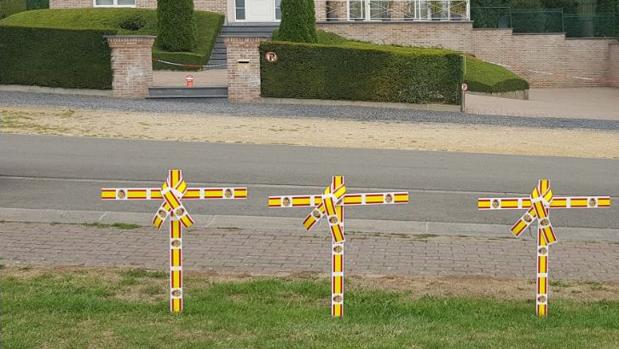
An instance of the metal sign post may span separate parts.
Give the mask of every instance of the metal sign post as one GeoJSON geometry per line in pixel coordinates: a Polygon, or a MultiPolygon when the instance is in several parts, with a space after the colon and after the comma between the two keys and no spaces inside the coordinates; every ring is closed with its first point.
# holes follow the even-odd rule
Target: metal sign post
{"type": "Polygon", "coordinates": [[[462,93],[461,98],[461,112],[465,112],[466,106],[466,93],[468,90],[468,86],[466,83],[462,83],[461,88],[462,93]]]}
{"type": "Polygon", "coordinates": [[[369,193],[347,194],[343,176],[334,176],[330,185],[324,191],[322,195],[303,195],[269,196],[268,203],[270,208],[307,207],[313,207],[312,211],[307,215],[303,223],[305,229],[309,231],[323,218],[327,219],[332,236],[332,243],[331,256],[332,262],[331,285],[331,313],[333,317],[342,318],[344,311],[344,244],[345,240],[344,231],[344,206],[368,206],[402,204],[409,203],[409,192],[391,192],[369,193]]]}
{"type": "Polygon", "coordinates": [[[558,197],[553,195],[548,179],[541,179],[533,190],[529,198],[508,197],[504,198],[478,198],[478,210],[506,210],[527,209],[523,216],[512,226],[511,231],[518,238],[535,220],[537,224],[537,273],[536,314],[540,317],[546,317],[548,312],[548,301],[549,249],[557,240],[549,215],[550,208],[557,209],[596,208],[606,208],[611,206],[611,200],[609,196],[584,196],[558,197]]]}
{"type": "Polygon", "coordinates": [[[169,232],[170,236],[169,248],[170,272],[170,312],[179,313],[183,311],[183,278],[182,267],[183,263],[182,246],[182,227],[188,228],[192,226],[194,222],[181,200],[238,200],[247,198],[247,188],[243,187],[227,188],[188,188],[179,169],[169,170],[168,178],[161,188],[101,188],[101,199],[106,200],[128,201],[139,200],[157,200],[163,202],[151,222],[158,230],[167,218],[170,218],[169,232]]]}

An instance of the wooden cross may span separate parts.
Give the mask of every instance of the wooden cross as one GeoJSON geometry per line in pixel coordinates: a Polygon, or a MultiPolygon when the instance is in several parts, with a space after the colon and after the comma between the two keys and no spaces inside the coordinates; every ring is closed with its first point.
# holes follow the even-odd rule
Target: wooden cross
{"type": "Polygon", "coordinates": [[[269,196],[268,203],[270,208],[285,207],[313,207],[312,211],[308,214],[303,223],[306,230],[312,229],[322,218],[326,218],[332,235],[332,262],[331,285],[331,313],[333,317],[342,318],[344,311],[344,244],[345,240],[344,231],[344,206],[367,206],[401,204],[409,203],[409,192],[392,192],[370,193],[347,194],[343,176],[334,176],[330,185],[324,191],[322,195],[301,195],[269,196]]]}
{"type": "Polygon", "coordinates": [[[152,223],[158,230],[166,219],[170,218],[169,232],[170,236],[170,251],[169,255],[170,275],[170,312],[179,313],[183,311],[183,278],[182,267],[183,263],[182,246],[182,227],[189,228],[195,223],[181,201],[186,200],[216,200],[221,199],[226,200],[247,199],[247,188],[243,187],[227,188],[188,188],[180,169],[171,169],[167,179],[160,188],[101,188],[101,199],[108,200],[130,201],[135,200],[156,200],[163,201],[153,219],[152,223]]]}
{"type": "Polygon", "coordinates": [[[536,314],[540,317],[546,317],[548,312],[548,291],[549,287],[548,270],[549,249],[557,240],[549,215],[549,209],[602,208],[611,207],[611,200],[609,196],[584,196],[558,197],[553,195],[548,179],[541,179],[533,190],[529,198],[510,197],[506,198],[478,198],[478,210],[504,210],[527,209],[521,218],[512,226],[511,230],[515,237],[519,237],[533,222],[537,220],[537,278],[536,314]]]}

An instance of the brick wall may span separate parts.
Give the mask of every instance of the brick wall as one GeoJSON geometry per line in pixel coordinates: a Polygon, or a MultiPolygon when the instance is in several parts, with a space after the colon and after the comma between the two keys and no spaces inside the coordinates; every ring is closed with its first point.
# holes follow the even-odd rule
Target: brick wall
{"type": "Polygon", "coordinates": [[[564,34],[512,34],[511,29],[481,29],[473,31],[473,52],[478,58],[503,65],[527,79],[535,87],[566,87],[589,86],[602,86],[607,84],[609,45],[613,40],[601,39],[566,39],[564,34]]]}
{"type": "Polygon", "coordinates": [[[608,39],[566,39],[565,34],[513,34],[511,29],[472,29],[472,22],[441,22],[437,23],[419,22],[389,22],[377,23],[367,22],[345,23],[323,23],[318,24],[319,28],[349,38],[377,43],[446,48],[470,53],[484,60],[503,65],[527,79],[533,87],[567,87],[590,86],[607,86],[613,75],[618,63],[617,54],[611,56],[610,47],[616,47],[615,41],[608,39]]]}
{"type": "MultiPolygon", "coordinates": [[[[194,6],[196,10],[216,12],[226,14],[226,10],[227,4],[226,0],[194,0],[194,6]]],[[[50,8],[82,8],[93,7],[94,1],[92,0],[50,0],[50,8]]],[[[136,8],[146,8],[155,9],[157,6],[157,0],[136,0],[136,8]]]]}
{"type": "Polygon", "coordinates": [[[260,99],[261,86],[260,69],[260,57],[259,48],[260,42],[265,40],[265,38],[251,37],[252,38],[234,37],[226,37],[225,42],[227,53],[228,100],[232,102],[248,102],[255,101],[260,99]]]}
{"type": "Polygon", "coordinates": [[[619,42],[609,44],[609,71],[608,78],[610,86],[619,87],[619,42]]]}
{"type": "Polygon", "coordinates": [[[422,22],[383,22],[325,23],[318,23],[318,28],[328,31],[353,39],[373,42],[379,44],[393,44],[417,46],[446,48],[463,51],[469,51],[472,45],[472,22],[438,22],[434,23],[422,22]]]}
{"type": "Polygon", "coordinates": [[[107,38],[108,43],[112,50],[111,59],[113,75],[112,91],[113,97],[124,98],[145,98],[148,94],[148,89],[152,84],[153,79],[152,68],[152,48],[155,38],[154,36],[111,36],[107,38]]]}
{"type": "Polygon", "coordinates": [[[50,0],[49,5],[51,9],[60,8],[82,8],[93,7],[93,0],[50,0]]]}

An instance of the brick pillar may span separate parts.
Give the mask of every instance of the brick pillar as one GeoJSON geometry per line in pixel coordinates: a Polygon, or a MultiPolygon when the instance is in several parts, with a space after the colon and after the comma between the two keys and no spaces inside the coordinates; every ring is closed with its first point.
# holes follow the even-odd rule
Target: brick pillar
{"type": "Polygon", "coordinates": [[[153,79],[152,64],[152,48],[155,38],[154,36],[107,36],[108,44],[112,50],[111,59],[113,75],[113,96],[120,98],[143,98],[148,96],[148,89],[152,84],[153,79]]]}
{"type": "Polygon", "coordinates": [[[608,71],[609,77],[609,85],[613,87],[619,87],[619,42],[609,43],[609,73],[608,71]]]}
{"type": "Polygon", "coordinates": [[[260,99],[261,88],[260,65],[260,57],[259,48],[260,42],[266,40],[266,38],[256,37],[225,37],[225,44],[227,51],[228,100],[232,102],[252,102],[260,99]]]}

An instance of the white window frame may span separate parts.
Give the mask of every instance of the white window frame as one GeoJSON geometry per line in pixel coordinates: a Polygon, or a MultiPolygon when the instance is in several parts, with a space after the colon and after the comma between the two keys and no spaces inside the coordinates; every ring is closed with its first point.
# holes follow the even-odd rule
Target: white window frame
{"type": "MultiPolygon", "coordinates": [[[[236,16],[236,11],[237,9],[236,4],[236,0],[232,0],[232,8],[234,16],[234,22],[249,22],[249,20],[247,20],[247,2],[252,0],[245,0],[245,19],[238,19],[236,16]]],[[[281,22],[281,19],[277,19],[276,13],[277,11],[276,4],[276,0],[272,0],[273,2],[273,23],[277,23],[281,22]]],[[[113,0],[116,1],[118,0],[113,0]]],[[[106,6],[109,7],[111,6],[106,6]]]]}
{"type": "Polygon", "coordinates": [[[111,5],[99,5],[97,4],[97,0],[92,0],[93,2],[93,7],[104,8],[110,8],[114,7],[123,8],[135,8],[137,3],[137,0],[134,0],[134,4],[132,5],[118,5],[118,0],[113,0],[113,4],[111,5]]]}
{"type": "MultiPolygon", "coordinates": [[[[273,0],[273,16],[274,22],[278,23],[281,22],[281,17],[279,20],[277,17],[277,0],[273,0]]],[[[280,2],[280,14],[281,12],[281,0],[280,2]]]]}

